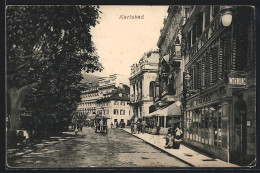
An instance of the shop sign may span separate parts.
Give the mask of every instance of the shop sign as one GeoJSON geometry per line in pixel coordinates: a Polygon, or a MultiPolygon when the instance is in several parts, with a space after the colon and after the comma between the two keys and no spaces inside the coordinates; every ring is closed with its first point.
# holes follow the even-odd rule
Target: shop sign
{"type": "Polygon", "coordinates": [[[228,83],[228,87],[231,88],[245,88],[246,84],[246,80],[245,75],[243,72],[233,72],[233,73],[229,75],[228,83]]]}

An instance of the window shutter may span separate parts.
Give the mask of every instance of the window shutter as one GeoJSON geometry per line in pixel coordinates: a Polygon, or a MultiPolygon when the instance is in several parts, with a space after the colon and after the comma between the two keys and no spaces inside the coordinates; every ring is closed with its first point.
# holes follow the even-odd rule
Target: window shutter
{"type": "Polygon", "coordinates": [[[202,77],[201,82],[201,86],[202,88],[205,87],[205,56],[203,55],[201,63],[201,75],[202,77]]]}
{"type": "Polygon", "coordinates": [[[201,88],[201,77],[202,79],[201,70],[201,61],[200,61],[198,62],[197,63],[197,72],[198,70],[197,75],[198,73],[197,77],[198,81],[197,79],[198,85],[197,83],[198,88],[201,88]]]}
{"type": "Polygon", "coordinates": [[[219,54],[218,65],[218,77],[222,79],[223,71],[223,47],[224,49],[223,41],[221,38],[220,40],[219,54]]]}
{"type": "Polygon", "coordinates": [[[215,46],[212,50],[212,62],[213,66],[212,71],[212,81],[214,84],[217,80],[218,74],[218,48],[216,47],[215,46]]]}
{"type": "Polygon", "coordinates": [[[209,53],[209,58],[208,56],[209,60],[209,85],[213,85],[214,84],[213,79],[213,67],[214,69],[213,61],[212,48],[211,51],[209,53]]]}
{"type": "Polygon", "coordinates": [[[224,45],[224,49],[223,64],[223,78],[226,82],[228,73],[229,67],[229,63],[230,57],[231,47],[230,36],[228,33],[226,37],[225,36],[224,45]]]}
{"type": "Polygon", "coordinates": [[[210,54],[207,50],[206,52],[205,61],[205,85],[206,87],[209,86],[210,82],[210,54]]]}
{"type": "Polygon", "coordinates": [[[247,23],[249,19],[245,16],[250,16],[247,14],[242,13],[240,17],[241,18],[238,22],[237,20],[236,32],[236,36],[235,37],[237,41],[236,46],[236,69],[237,71],[241,71],[245,69],[247,66],[247,53],[248,48],[247,27],[247,23]]]}

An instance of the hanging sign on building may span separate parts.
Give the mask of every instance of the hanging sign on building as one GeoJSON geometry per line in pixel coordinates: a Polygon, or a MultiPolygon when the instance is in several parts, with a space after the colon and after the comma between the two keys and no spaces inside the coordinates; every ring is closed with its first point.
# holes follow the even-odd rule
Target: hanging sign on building
{"type": "Polygon", "coordinates": [[[230,74],[228,80],[228,87],[231,88],[245,88],[246,86],[246,77],[245,77],[246,75],[242,72],[234,72],[230,74]]]}

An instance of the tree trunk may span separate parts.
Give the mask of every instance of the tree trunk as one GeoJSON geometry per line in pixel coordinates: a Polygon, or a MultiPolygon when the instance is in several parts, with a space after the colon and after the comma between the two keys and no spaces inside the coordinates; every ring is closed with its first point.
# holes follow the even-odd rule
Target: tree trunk
{"type": "Polygon", "coordinates": [[[7,141],[8,147],[12,147],[11,148],[15,147],[17,143],[16,138],[16,130],[19,130],[21,125],[21,116],[20,118],[21,111],[21,107],[23,102],[26,95],[26,93],[28,93],[32,87],[36,85],[36,83],[34,83],[23,87],[19,89],[17,87],[10,85],[8,85],[7,92],[8,92],[7,103],[7,110],[9,117],[10,125],[7,133],[7,141]]]}
{"type": "Polygon", "coordinates": [[[20,95],[18,90],[16,87],[12,87],[7,89],[8,93],[8,97],[7,101],[9,110],[8,110],[10,125],[8,131],[8,136],[7,141],[8,147],[15,147],[17,142],[16,139],[16,129],[17,131],[20,127],[21,123],[20,113],[21,103],[20,95]]]}

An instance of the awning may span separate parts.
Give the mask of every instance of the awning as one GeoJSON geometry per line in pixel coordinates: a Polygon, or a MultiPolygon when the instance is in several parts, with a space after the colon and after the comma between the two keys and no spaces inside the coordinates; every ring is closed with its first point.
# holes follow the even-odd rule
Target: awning
{"type": "Polygon", "coordinates": [[[145,117],[160,116],[180,116],[182,115],[180,106],[177,106],[176,103],[174,103],[169,106],[165,108],[161,109],[160,109],[145,116],[145,117]]]}

